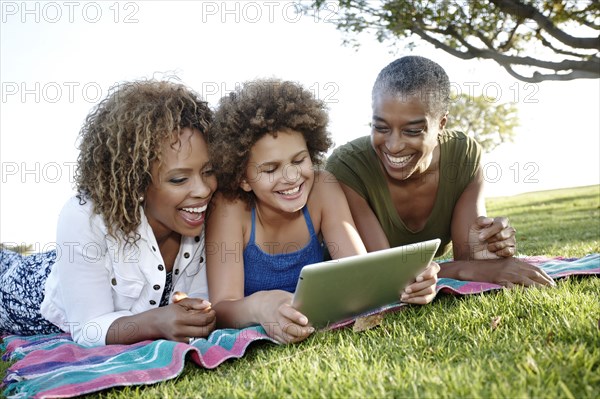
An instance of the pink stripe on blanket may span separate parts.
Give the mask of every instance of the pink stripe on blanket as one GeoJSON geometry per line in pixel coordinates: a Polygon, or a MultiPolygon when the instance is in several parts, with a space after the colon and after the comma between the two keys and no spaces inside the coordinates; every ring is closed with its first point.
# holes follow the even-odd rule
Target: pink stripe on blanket
{"type": "Polygon", "coordinates": [[[64,385],[53,389],[45,390],[41,396],[36,394],[33,398],[66,398],[73,397],[100,391],[112,387],[119,387],[141,385],[147,385],[168,380],[179,374],[183,367],[183,361],[181,368],[174,376],[172,372],[172,365],[166,368],[158,368],[147,370],[143,372],[137,371],[131,371],[118,374],[106,375],[94,380],[64,385]]]}
{"type": "Polygon", "coordinates": [[[153,341],[144,341],[131,345],[108,345],[100,347],[95,347],[92,352],[88,347],[79,346],[69,339],[65,345],[48,350],[34,350],[26,356],[27,360],[32,364],[36,364],[40,362],[48,363],[55,362],[65,363],[72,362],[84,362],[90,358],[107,357],[115,356],[128,351],[132,351],[139,347],[143,347],[153,341]]]}
{"type": "Polygon", "coordinates": [[[438,286],[438,292],[447,293],[455,293],[464,295],[481,293],[489,291],[494,290],[502,289],[503,287],[499,285],[490,283],[480,282],[465,282],[457,289],[452,287],[441,285],[438,286]]]}
{"type": "Polygon", "coordinates": [[[226,360],[233,358],[239,358],[243,356],[248,346],[254,341],[265,338],[265,334],[256,330],[244,330],[240,333],[241,339],[236,339],[236,340],[232,348],[229,350],[217,345],[210,347],[202,356],[198,350],[194,350],[191,355],[192,360],[196,363],[208,369],[212,369],[216,367],[226,360]]]}

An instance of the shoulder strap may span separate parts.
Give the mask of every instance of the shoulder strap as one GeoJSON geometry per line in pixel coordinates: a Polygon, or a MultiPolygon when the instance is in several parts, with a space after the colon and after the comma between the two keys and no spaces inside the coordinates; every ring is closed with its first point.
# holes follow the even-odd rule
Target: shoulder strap
{"type": "Polygon", "coordinates": [[[303,214],[308,228],[310,235],[314,237],[315,233],[312,221],[310,217],[310,215],[308,211],[308,207],[306,205],[301,209],[303,210],[303,214]]]}

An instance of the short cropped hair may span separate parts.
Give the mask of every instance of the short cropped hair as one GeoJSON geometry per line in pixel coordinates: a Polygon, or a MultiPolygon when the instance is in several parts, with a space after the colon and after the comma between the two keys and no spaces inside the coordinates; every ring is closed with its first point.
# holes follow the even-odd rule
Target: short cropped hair
{"type": "Polygon", "coordinates": [[[419,56],[405,56],[392,62],[382,69],[377,77],[372,90],[372,100],[381,95],[387,95],[405,98],[417,96],[427,105],[430,112],[436,116],[445,114],[448,110],[450,98],[450,84],[448,76],[443,68],[438,64],[427,58],[419,56]]]}

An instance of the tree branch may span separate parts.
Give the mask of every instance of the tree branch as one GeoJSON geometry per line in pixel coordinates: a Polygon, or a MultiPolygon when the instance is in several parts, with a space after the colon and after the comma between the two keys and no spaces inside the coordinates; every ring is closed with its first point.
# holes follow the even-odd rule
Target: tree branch
{"type": "Polygon", "coordinates": [[[575,57],[581,58],[586,56],[586,54],[582,54],[556,48],[548,40],[544,38],[539,29],[536,32],[536,38],[546,47],[552,50],[554,53],[559,54],[575,57]]]}
{"type": "Polygon", "coordinates": [[[588,7],[582,10],[573,11],[572,14],[574,20],[583,25],[593,29],[596,30],[600,29],[600,25],[595,23],[593,22],[595,21],[589,21],[585,18],[589,15],[593,15],[594,11],[593,7],[592,5],[592,10],[588,9],[591,7],[588,7]]]}
{"type": "Polygon", "coordinates": [[[505,42],[503,44],[499,45],[499,49],[502,51],[507,51],[512,45],[512,41],[516,32],[520,25],[521,25],[522,21],[520,18],[516,23],[513,29],[510,31],[509,36],[505,42]]]}
{"type": "MultiPolygon", "coordinates": [[[[369,0],[341,0],[337,3],[342,12],[337,22],[337,28],[352,34],[375,28],[378,41],[383,41],[387,38],[382,33],[388,33],[400,40],[410,38],[411,34],[460,59],[466,60],[478,58],[493,60],[504,68],[511,76],[523,81],[535,83],[547,80],[564,80],[600,78],[600,37],[574,37],[563,31],[562,26],[572,24],[576,27],[592,26],[598,28],[596,22],[600,13],[600,7],[593,1],[582,9],[566,0],[481,0],[482,4],[465,0],[430,0],[425,3],[421,0],[385,0],[377,5],[369,0]],[[544,54],[552,53],[538,58],[519,55],[522,45],[535,40],[543,46],[544,54]],[[519,71],[523,67],[544,70],[526,77],[515,70],[515,66],[519,71]],[[523,27],[531,29],[531,33],[520,33],[523,27]],[[431,7],[439,7],[441,12],[430,12],[431,7]],[[557,9],[557,5],[564,8],[557,9]]],[[[313,0],[313,5],[322,6],[329,0],[313,0]]]]}
{"type": "Polygon", "coordinates": [[[424,40],[460,59],[472,59],[477,58],[492,59],[502,66],[512,76],[526,82],[536,83],[546,80],[561,80],[561,81],[586,78],[598,78],[600,75],[600,61],[593,59],[586,61],[565,60],[560,62],[543,61],[529,57],[520,57],[503,55],[490,50],[480,49],[473,46],[467,42],[450,27],[444,30],[438,30],[438,33],[451,35],[461,43],[467,50],[464,52],[456,49],[444,43],[429,35],[428,32],[417,25],[411,30],[424,40]],[[529,78],[514,71],[513,65],[521,65],[532,66],[557,71],[571,70],[571,72],[566,74],[543,74],[536,72],[529,78]]]}
{"type": "Polygon", "coordinates": [[[569,60],[564,60],[559,62],[545,61],[530,57],[509,56],[491,50],[476,48],[459,35],[453,27],[449,26],[443,32],[459,40],[461,44],[467,48],[468,52],[474,53],[478,57],[494,60],[502,65],[509,64],[524,65],[533,66],[546,69],[555,70],[579,70],[596,74],[597,78],[600,74],[600,60],[593,58],[587,61],[569,60]]]}
{"type": "Polygon", "coordinates": [[[515,72],[511,65],[507,65],[501,64],[502,67],[512,76],[519,80],[530,83],[539,83],[545,81],[567,81],[579,79],[596,79],[599,77],[597,75],[579,71],[573,71],[569,73],[565,74],[542,74],[536,71],[530,78],[515,72]]]}
{"type": "Polygon", "coordinates": [[[567,45],[574,48],[593,49],[600,50],[600,37],[590,38],[575,37],[568,34],[555,26],[552,21],[545,16],[532,6],[521,2],[517,0],[489,0],[500,9],[506,12],[521,18],[533,19],[538,25],[554,38],[567,45]]]}

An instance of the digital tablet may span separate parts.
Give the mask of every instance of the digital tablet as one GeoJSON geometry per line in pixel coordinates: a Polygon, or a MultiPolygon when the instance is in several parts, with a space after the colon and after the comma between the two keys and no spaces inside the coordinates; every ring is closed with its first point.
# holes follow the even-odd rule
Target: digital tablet
{"type": "Polygon", "coordinates": [[[322,262],[305,266],[301,271],[292,303],[293,307],[305,315],[313,327],[322,328],[334,323],[354,317],[363,313],[400,300],[400,295],[406,286],[412,282],[430,263],[440,244],[439,238],[417,243],[339,259],[322,262]]]}

